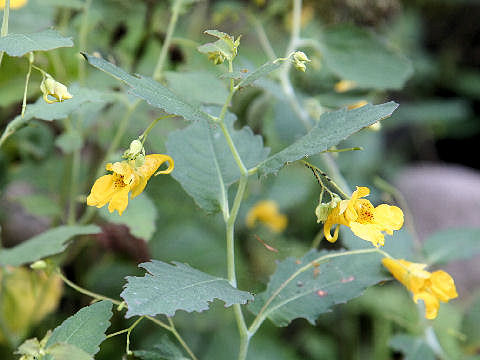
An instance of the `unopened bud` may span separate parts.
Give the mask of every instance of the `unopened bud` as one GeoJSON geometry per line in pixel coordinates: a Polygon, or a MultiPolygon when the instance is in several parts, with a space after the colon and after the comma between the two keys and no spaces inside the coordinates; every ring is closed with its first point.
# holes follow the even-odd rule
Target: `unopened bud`
{"type": "Polygon", "coordinates": [[[130,144],[129,149],[126,150],[123,155],[123,158],[132,159],[136,159],[141,155],[145,153],[145,151],[143,145],[141,141],[137,139],[134,139],[130,144]]]}
{"type": "Polygon", "coordinates": [[[382,126],[382,124],[378,121],[374,123],[368,127],[369,130],[374,131],[376,132],[381,130],[382,126]]]}
{"type": "Polygon", "coordinates": [[[319,203],[319,204],[315,210],[315,214],[317,217],[317,223],[324,222],[328,217],[332,210],[336,208],[339,203],[341,202],[341,198],[337,195],[334,195],[330,202],[326,203],[319,203]]]}
{"type": "Polygon", "coordinates": [[[46,269],[47,265],[47,263],[43,260],[38,260],[30,265],[30,268],[36,270],[41,270],[46,269]]]}
{"type": "Polygon", "coordinates": [[[56,80],[48,74],[45,75],[40,86],[41,92],[42,90],[44,100],[50,104],[56,102],[61,102],[65,100],[71,99],[73,96],[68,92],[68,88],[64,85],[56,80]],[[55,98],[57,100],[51,100],[48,96],[55,98]]]}
{"type": "Polygon", "coordinates": [[[305,63],[311,61],[304,53],[300,51],[296,51],[295,53],[294,51],[293,57],[294,67],[298,70],[304,72],[306,71],[306,67],[305,63]]]}

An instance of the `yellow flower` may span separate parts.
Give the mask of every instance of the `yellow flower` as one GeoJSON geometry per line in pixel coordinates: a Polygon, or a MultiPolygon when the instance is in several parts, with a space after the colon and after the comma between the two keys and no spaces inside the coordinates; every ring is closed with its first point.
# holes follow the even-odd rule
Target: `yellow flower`
{"type": "Polygon", "coordinates": [[[91,206],[102,207],[109,202],[108,211],[111,212],[117,210],[120,216],[128,205],[128,199],[130,191],[132,192],[132,199],[142,193],[148,181],[152,175],[167,174],[174,170],[174,161],[170,156],[162,154],[151,154],[146,156],[143,165],[139,166],[135,166],[135,160],[129,160],[120,162],[110,163],[106,165],[106,170],[114,172],[113,174],[105,175],[96,180],[87,199],[87,205],[91,206]],[[160,166],[167,161],[169,165],[167,169],[155,173],[160,166]]]}
{"type": "Polygon", "coordinates": [[[264,200],[256,203],[249,211],[246,217],[246,223],[247,227],[252,228],[257,221],[263,223],[273,231],[276,232],[282,232],[286,228],[288,220],[286,215],[280,213],[276,202],[271,200],[264,200]]]}
{"type": "Polygon", "coordinates": [[[334,86],[334,88],[335,92],[340,93],[346,92],[353,89],[357,86],[357,83],[353,81],[349,80],[339,80],[334,86]]]}
{"type": "Polygon", "coordinates": [[[426,312],[425,316],[428,320],[436,318],[440,306],[439,301],[447,302],[451,299],[458,297],[455,286],[454,281],[450,275],[444,271],[440,270],[431,273],[425,270],[426,264],[414,263],[401,259],[396,259],[384,258],[382,261],[383,265],[391,272],[394,277],[413,293],[413,300],[417,303],[419,299],[424,301],[426,312]]]}
{"type": "Polygon", "coordinates": [[[360,199],[370,194],[370,190],[366,187],[357,187],[349,200],[341,200],[338,204],[330,213],[325,221],[324,230],[324,234],[326,239],[331,242],[335,242],[338,238],[339,226],[337,226],[333,236],[330,233],[332,226],[339,224],[350,227],[353,233],[357,236],[365,240],[372,242],[376,247],[384,245],[384,232],[393,236],[393,230],[398,230],[402,227],[404,219],[402,210],[395,206],[391,206],[384,204],[374,207],[367,199],[360,199]]]}
{"type": "MultiPolygon", "coordinates": [[[[15,9],[20,8],[26,5],[28,1],[29,0],[10,0],[10,9],[15,9]]],[[[0,0],[0,9],[4,9],[6,4],[6,0],[0,0]]]]}
{"type": "Polygon", "coordinates": [[[45,74],[45,76],[41,83],[40,88],[43,94],[43,99],[49,104],[57,102],[61,102],[65,100],[71,99],[73,97],[68,91],[67,87],[61,83],[52,78],[49,74],[45,74]],[[55,98],[57,100],[52,100],[48,98],[49,95],[55,98]]]}

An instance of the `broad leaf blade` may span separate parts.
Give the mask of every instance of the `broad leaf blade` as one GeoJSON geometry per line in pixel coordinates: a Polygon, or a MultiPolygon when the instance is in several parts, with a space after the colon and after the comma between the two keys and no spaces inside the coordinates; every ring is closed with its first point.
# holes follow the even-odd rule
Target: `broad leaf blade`
{"type": "Polygon", "coordinates": [[[110,319],[112,315],[112,304],[108,301],[102,301],[83,308],[74,315],[65,320],[61,325],[55,328],[51,336],[46,344],[47,348],[57,343],[64,343],[72,345],[82,350],[88,354],[93,355],[99,351],[99,346],[106,338],[105,332],[110,325],[110,319]]]}
{"type": "Polygon", "coordinates": [[[359,130],[391,115],[398,106],[395,102],[389,102],[379,105],[373,105],[369,104],[360,108],[352,110],[343,109],[323,114],[318,123],[307,134],[291,145],[283,150],[265,160],[259,167],[259,174],[264,175],[278,172],[286,163],[291,162],[325,151],[359,130]]]}
{"type": "Polygon", "coordinates": [[[254,302],[249,305],[249,309],[257,315],[262,310],[262,317],[271,319],[277,326],[286,326],[295,318],[304,318],[313,324],[319,315],[329,311],[333,305],[346,302],[361,295],[367,287],[386,279],[386,274],[382,271],[381,262],[381,256],[377,253],[371,252],[355,255],[342,256],[343,252],[332,252],[324,251],[320,252],[312,250],[299,260],[289,258],[279,263],[276,271],[271,278],[266,291],[256,296],[254,302]],[[325,257],[330,257],[327,261],[325,257]]]}
{"type": "Polygon", "coordinates": [[[262,77],[265,76],[279,68],[283,65],[283,62],[278,60],[275,62],[271,61],[264,64],[247,75],[238,83],[239,88],[240,87],[244,87],[252,84],[257,80],[262,77]]]}
{"type": "Polygon", "coordinates": [[[86,226],[61,226],[51,229],[24,242],[12,248],[2,250],[0,253],[0,265],[4,266],[5,265],[18,266],[41,259],[45,257],[60,253],[67,247],[67,241],[75,236],[82,235],[95,234],[100,232],[100,228],[94,225],[90,225],[86,226]]]}
{"type": "Polygon", "coordinates": [[[175,261],[172,265],[156,260],[139,265],[149,272],[143,277],[127,277],[127,284],[121,296],[128,305],[127,317],[138,315],[148,315],[153,316],[161,314],[173,317],[177,310],[194,311],[200,312],[208,309],[209,303],[215,299],[219,299],[225,302],[226,307],[239,303],[243,304],[254,298],[250,293],[233,288],[226,279],[212,276],[175,261]]]}
{"type": "MultiPolygon", "coordinates": [[[[172,175],[201,208],[208,212],[213,213],[221,210],[226,202],[228,186],[237,181],[240,176],[240,172],[219,126],[206,121],[199,121],[183,129],[170,133],[166,144],[169,155],[175,159],[176,166],[172,175]]],[[[227,116],[226,123],[236,147],[246,167],[250,168],[255,166],[268,156],[269,149],[263,147],[263,141],[261,137],[253,134],[252,130],[248,127],[238,130],[234,130],[233,123],[235,119],[233,116],[227,116]]]]}
{"type": "Polygon", "coordinates": [[[480,228],[456,228],[454,229],[442,230],[428,237],[423,246],[423,250],[426,256],[427,261],[432,264],[444,264],[451,261],[470,258],[480,253],[480,228]]]}
{"type": "Polygon", "coordinates": [[[61,36],[57,31],[50,29],[36,33],[26,34],[16,34],[12,33],[0,38],[0,51],[4,51],[9,55],[19,57],[24,55],[29,52],[42,50],[45,51],[55,49],[61,47],[73,47],[73,42],[71,38],[61,36]]]}
{"type": "Polygon", "coordinates": [[[391,49],[387,45],[371,32],[351,25],[340,25],[325,30],[322,34],[319,45],[326,64],[333,72],[343,79],[354,81],[361,87],[381,89],[400,89],[412,73],[412,66],[408,60],[391,49]]]}
{"type": "Polygon", "coordinates": [[[52,356],[54,360],[93,360],[93,356],[92,356],[81,349],[73,345],[66,343],[56,343],[47,349],[46,353],[52,356]]]}
{"type": "Polygon", "coordinates": [[[210,118],[208,114],[201,110],[198,106],[190,104],[190,102],[154,80],[149,78],[133,76],[109,62],[99,58],[82,53],[86,60],[93,66],[113,77],[127,84],[130,88],[130,93],[145,100],[151,105],[161,109],[170,114],[178,115],[183,117],[187,120],[209,120],[210,118]]]}

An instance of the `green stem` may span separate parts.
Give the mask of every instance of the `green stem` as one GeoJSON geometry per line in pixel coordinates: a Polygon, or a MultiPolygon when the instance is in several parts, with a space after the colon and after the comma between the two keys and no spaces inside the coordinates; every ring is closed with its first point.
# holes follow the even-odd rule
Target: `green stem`
{"type": "Polygon", "coordinates": [[[339,257],[363,254],[377,252],[390,257],[387,253],[377,248],[372,248],[370,249],[363,249],[359,250],[347,251],[339,253],[330,254],[321,256],[295,271],[287,280],[283,282],[281,286],[269,297],[261,309],[248,329],[248,332],[253,336],[261,325],[268,315],[267,311],[268,307],[284,288],[294,279],[300,274],[315,266],[330,259],[339,257]]]}
{"type": "Polygon", "coordinates": [[[251,22],[253,22],[254,27],[261,45],[264,51],[268,57],[271,61],[274,61],[277,57],[263,27],[260,21],[254,16],[250,16],[249,18],[251,22]]]}
{"type": "Polygon", "coordinates": [[[143,145],[147,137],[150,132],[155,126],[159,121],[168,118],[175,117],[178,115],[171,114],[169,115],[163,116],[155,119],[139,137],[141,140],[142,145],[143,145]]]}
{"type": "Polygon", "coordinates": [[[169,317],[167,317],[167,319],[170,325],[170,330],[172,333],[183,347],[185,350],[193,360],[198,360],[198,359],[191,350],[177,331],[171,318],[169,317]]]}
{"type": "Polygon", "coordinates": [[[145,317],[146,316],[141,316],[127,329],[127,333],[126,348],[126,354],[128,355],[132,355],[132,353],[130,350],[130,335],[133,330],[145,317]]]}
{"type": "MultiPolygon", "coordinates": [[[[314,165],[304,160],[300,161],[306,165],[306,166],[315,171],[319,174],[324,177],[324,178],[335,190],[338,193],[345,199],[349,199],[351,197],[343,191],[341,187],[324,172],[320,169],[314,165]]],[[[328,192],[328,187],[327,190],[328,192]]]]}
{"type": "Polygon", "coordinates": [[[21,117],[23,118],[25,113],[26,107],[26,103],[28,87],[30,79],[30,77],[32,69],[32,64],[34,60],[33,52],[30,52],[29,55],[29,66],[26,77],[24,92],[23,98],[22,105],[21,117]]]}
{"type": "MultiPolygon", "coordinates": [[[[86,0],[84,5],[82,21],[79,33],[79,43],[78,41],[80,51],[86,51],[86,47],[88,30],[88,20],[89,10],[93,0],[86,0]]],[[[86,65],[84,60],[80,55],[78,58],[78,69],[79,81],[82,86],[85,80],[86,69],[86,65]]]]}
{"type": "Polygon", "coordinates": [[[175,0],[172,6],[172,13],[167,30],[166,36],[163,45],[153,74],[153,78],[158,81],[161,79],[163,69],[171,42],[172,38],[178,19],[181,7],[182,0],[175,0]]]}
{"type": "Polygon", "coordinates": [[[78,149],[72,153],[72,159],[71,172],[70,193],[69,200],[68,213],[67,224],[71,225],[75,224],[76,220],[76,199],[78,191],[78,180],[80,171],[80,167],[81,155],[80,149],[78,149]]]}
{"type": "MultiPolygon", "coordinates": [[[[6,0],[5,3],[3,18],[2,25],[0,32],[0,37],[5,37],[8,33],[9,14],[10,6],[10,0],[6,0]]],[[[0,51],[0,67],[2,62],[2,61],[4,53],[3,51],[0,51]]]]}

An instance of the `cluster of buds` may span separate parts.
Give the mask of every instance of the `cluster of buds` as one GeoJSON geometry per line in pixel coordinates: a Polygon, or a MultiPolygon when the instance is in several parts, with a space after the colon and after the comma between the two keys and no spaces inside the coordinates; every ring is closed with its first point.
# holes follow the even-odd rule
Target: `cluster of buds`
{"type": "Polygon", "coordinates": [[[306,71],[306,67],[305,63],[311,62],[311,60],[307,57],[305,53],[301,51],[297,51],[293,53],[293,64],[296,69],[300,71],[305,72],[306,71]]]}
{"type": "Polygon", "coordinates": [[[228,34],[215,30],[208,30],[204,33],[218,38],[218,40],[214,42],[204,44],[198,47],[199,51],[208,55],[208,59],[214,63],[215,65],[222,64],[225,60],[232,61],[237,54],[240,43],[241,35],[236,39],[232,36],[228,34]]]}
{"type": "Polygon", "coordinates": [[[43,79],[41,83],[40,88],[43,94],[43,99],[49,104],[57,102],[61,102],[65,100],[71,99],[73,97],[68,91],[67,87],[61,83],[55,80],[52,76],[45,72],[43,79]],[[50,99],[49,96],[55,98],[55,100],[50,99]]]}

